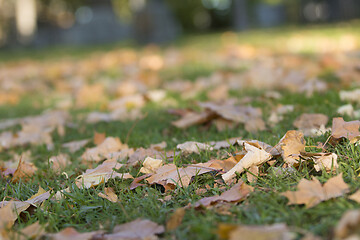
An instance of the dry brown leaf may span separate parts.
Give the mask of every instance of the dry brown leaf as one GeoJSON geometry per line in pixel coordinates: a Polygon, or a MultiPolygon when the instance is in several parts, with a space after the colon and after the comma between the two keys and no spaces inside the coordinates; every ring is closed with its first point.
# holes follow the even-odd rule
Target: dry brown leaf
{"type": "Polygon", "coordinates": [[[160,234],[164,232],[165,228],[161,225],[159,225],[156,223],[146,219],[137,219],[133,221],[116,226],[115,227],[112,234],[106,234],[104,235],[105,239],[110,240],[128,239],[135,240],[149,239],[153,239],[156,234],[160,234]]]}
{"type": "Polygon", "coordinates": [[[150,157],[148,157],[144,160],[143,165],[143,166],[140,170],[141,173],[145,173],[146,174],[151,173],[155,173],[157,169],[161,167],[164,163],[163,160],[159,159],[155,159],[150,157]]]}
{"type": "Polygon", "coordinates": [[[207,93],[207,97],[211,100],[216,101],[220,101],[228,99],[229,93],[228,95],[229,87],[227,84],[222,84],[218,86],[217,86],[212,90],[207,93]]]}
{"type": "Polygon", "coordinates": [[[207,162],[210,163],[209,167],[214,168],[220,170],[222,170],[226,172],[233,168],[239,161],[243,156],[244,155],[234,155],[236,156],[231,156],[228,158],[224,160],[214,159],[207,162]]]}
{"type": "Polygon", "coordinates": [[[79,150],[87,145],[90,141],[89,139],[85,139],[83,140],[73,141],[62,144],[63,149],[64,148],[66,148],[72,153],[73,153],[79,150]]]}
{"type": "Polygon", "coordinates": [[[122,144],[119,138],[109,137],[107,137],[101,144],[95,147],[86,149],[86,150],[81,157],[83,161],[93,161],[98,162],[105,159],[108,153],[116,152],[123,149],[127,149],[129,147],[125,144],[122,144]]]}
{"type": "Polygon", "coordinates": [[[279,223],[278,224],[268,225],[257,226],[253,225],[245,225],[223,224],[218,225],[218,235],[224,239],[235,240],[251,239],[258,240],[289,240],[296,239],[296,234],[292,233],[286,225],[287,224],[279,223]]]}
{"type": "Polygon", "coordinates": [[[327,116],[323,114],[311,114],[305,113],[301,115],[294,121],[293,125],[297,128],[304,133],[304,136],[315,136],[314,133],[315,132],[321,128],[321,126],[325,126],[327,124],[328,120],[328,116],[327,116]]]}
{"type": "Polygon", "coordinates": [[[213,148],[208,144],[197,142],[192,141],[188,141],[181,144],[179,144],[175,147],[178,149],[183,153],[187,154],[196,153],[200,153],[200,151],[213,150],[213,148]]]}
{"type": "Polygon", "coordinates": [[[0,205],[0,238],[1,240],[3,236],[5,238],[7,233],[6,230],[12,227],[14,223],[18,217],[17,213],[14,211],[15,207],[14,203],[13,202],[9,202],[6,206],[0,205]]]}
{"type": "Polygon", "coordinates": [[[185,208],[179,208],[175,210],[175,211],[170,217],[166,224],[166,230],[168,231],[172,231],[176,229],[181,223],[185,214],[186,210],[185,208]]]}
{"type": "Polygon", "coordinates": [[[357,190],[357,191],[348,197],[350,199],[359,203],[360,203],[360,190],[357,190]]]}
{"type": "Polygon", "coordinates": [[[135,166],[137,165],[145,159],[146,157],[161,158],[164,156],[163,154],[156,150],[151,148],[150,149],[138,148],[134,153],[129,156],[129,158],[127,162],[127,164],[131,166],[135,166]]]}
{"type": "Polygon", "coordinates": [[[323,185],[317,179],[313,177],[312,181],[305,179],[303,179],[299,182],[297,191],[287,191],[281,194],[289,199],[288,205],[295,204],[305,204],[308,209],[318,204],[323,201],[324,201],[341,196],[348,192],[349,192],[349,188],[347,184],[342,180],[342,174],[340,174],[330,179],[323,185]]]}
{"type": "Polygon", "coordinates": [[[256,132],[260,130],[265,130],[265,124],[261,117],[262,115],[261,109],[251,107],[235,106],[231,104],[217,104],[210,102],[202,102],[204,103],[199,103],[199,107],[200,106],[208,110],[212,111],[223,118],[237,123],[245,123],[245,129],[250,132],[256,132]]]}
{"type": "Polygon", "coordinates": [[[48,162],[52,164],[51,167],[55,173],[61,173],[70,163],[69,156],[66,154],[58,154],[60,155],[50,157],[48,162]]]}
{"type": "Polygon", "coordinates": [[[153,174],[147,174],[143,175],[139,177],[134,178],[134,179],[129,188],[131,189],[129,190],[132,190],[140,186],[145,186],[145,184],[141,184],[140,181],[144,180],[144,179],[149,177],[153,174]]]}
{"type": "Polygon", "coordinates": [[[156,183],[164,186],[165,187],[174,188],[175,186],[186,187],[188,186],[193,176],[200,175],[212,171],[216,171],[216,169],[210,167],[211,163],[201,163],[188,166],[184,168],[178,168],[175,164],[170,164],[164,165],[156,170],[156,173],[150,177],[145,180],[152,184],[156,183]]]}
{"type": "Polygon", "coordinates": [[[242,173],[246,169],[251,167],[260,165],[265,162],[271,159],[272,155],[267,152],[262,148],[259,145],[255,146],[245,142],[244,144],[244,148],[246,152],[246,153],[242,159],[230,170],[224,174],[223,173],[222,177],[226,183],[236,176],[235,172],[242,173]]]}
{"type": "Polygon", "coordinates": [[[105,94],[104,87],[102,84],[94,84],[92,85],[85,85],[80,88],[76,94],[76,106],[79,107],[84,107],[98,104],[103,103],[107,100],[106,99],[107,94],[105,94]]]}
{"type": "Polygon", "coordinates": [[[323,169],[328,172],[330,172],[335,171],[338,167],[337,159],[337,155],[334,153],[317,153],[301,152],[301,157],[303,157],[305,159],[311,159],[313,160],[315,164],[314,167],[316,171],[319,171],[323,169]]]}
{"type": "Polygon", "coordinates": [[[217,118],[213,120],[213,124],[214,124],[216,128],[219,132],[224,131],[228,129],[231,130],[229,129],[233,129],[239,124],[232,121],[221,118],[217,118]]]}
{"type": "Polygon", "coordinates": [[[164,150],[167,146],[167,143],[164,141],[160,142],[162,143],[152,144],[151,143],[150,148],[154,149],[158,151],[164,150]]]}
{"type": "Polygon", "coordinates": [[[106,135],[105,133],[101,133],[95,132],[94,134],[93,141],[95,145],[99,145],[106,139],[106,135]]]}
{"type": "Polygon", "coordinates": [[[233,187],[228,190],[224,192],[219,196],[206,197],[200,200],[194,204],[194,207],[197,208],[201,206],[207,207],[211,205],[215,204],[219,202],[238,202],[242,201],[253,191],[252,187],[247,185],[242,181],[240,179],[239,183],[235,184],[233,187]]]}
{"type": "Polygon", "coordinates": [[[98,231],[81,233],[77,232],[74,228],[70,227],[68,227],[55,234],[48,234],[49,238],[53,240],[75,240],[73,239],[80,240],[89,240],[93,238],[94,236],[102,233],[102,231],[98,231]]]}
{"type": "Polygon", "coordinates": [[[1,212],[1,209],[7,207],[8,205],[12,207],[12,209],[14,212],[16,217],[15,220],[16,220],[18,215],[22,212],[27,210],[30,206],[38,207],[46,200],[50,197],[50,192],[45,190],[39,186],[39,189],[37,193],[29,198],[28,200],[24,201],[4,201],[0,202],[1,212]]]}
{"type": "Polygon", "coordinates": [[[171,124],[178,128],[187,128],[191,126],[204,123],[212,119],[213,117],[213,113],[209,112],[204,112],[200,113],[194,112],[189,112],[182,116],[182,118],[176,121],[173,121],[171,124]]]}
{"type": "Polygon", "coordinates": [[[38,239],[45,234],[44,226],[41,226],[38,221],[22,229],[18,232],[13,232],[9,234],[11,239],[22,240],[34,239],[38,239]]]}
{"type": "Polygon", "coordinates": [[[16,182],[20,180],[25,181],[29,180],[34,174],[37,169],[35,165],[31,163],[24,162],[20,159],[18,166],[14,173],[12,180],[14,182],[16,182]]]}
{"type": "Polygon", "coordinates": [[[209,146],[210,144],[213,148],[213,149],[217,150],[223,148],[230,148],[228,147],[235,145],[239,139],[240,141],[241,139],[241,137],[236,137],[238,138],[231,138],[226,140],[218,141],[213,141],[209,142],[209,146]]]}
{"type": "Polygon", "coordinates": [[[297,164],[298,160],[295,156],[305,151],[305,144],[306,144],[303,133],[295,130],[290,130],[283,136],[279,142],[276,147],[277,151],[281,153],[281,155],[286,163],[292,165],[297,164]]]}
{"type": "Polygon", "coordinates": [[[357,210],[349,210],[344,213],[340,220],[335,228],[334,232],[336,239],[358,239],[359,228],[360,222],[360,210],[356,209],[357,210]]]}
{"type": "Polygon", "coordinates": [[[98,196],[106,199],[112,202],[116,203],[118,201],[118,197],[115,193],[113,189],[114,188],[108,187],[110,188],[104,188],[105,193],[98,193],[98,196]]]}
{"type": "Polygon", "coordinates": [[[345,122],[342,117],[337,117],[339,118],[333,118],[332,127],[332,132],[331,136],[333,144],[334,143],[339,142],[341,138],[345,138],[349,139],[351,143],[353,143],[357,141],[360,135],[359,129],[360,125],[360,121],[356,120],[357,121],[353,121],[345,122]]]}
{"type": "Polygon", "coordinates": [[[114,160],[106,160],[100,165],[94,169],[88,169],[84,174],[77,177],[76,180],[76,184],[79,188],[86,187],[84,188],[89,188],[95,186],[96,186],[103,182],[107,182],[110,178],[114,178],[118,177],[122,179],[133,178],[129,173],[118,173],[113,170],[113,168],[118,169],[122,167],[122,164],[121,164],[114,160]]]}

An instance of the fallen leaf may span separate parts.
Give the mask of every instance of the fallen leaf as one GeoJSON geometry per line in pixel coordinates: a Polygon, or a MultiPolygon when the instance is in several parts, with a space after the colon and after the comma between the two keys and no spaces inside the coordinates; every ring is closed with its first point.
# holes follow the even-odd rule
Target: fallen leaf
{"type": "Polygon", "coordinates": [[[51,167],[54,171],[54,172],[59,174],[60,173],[70,164],[69,156],[65,154],[58,154],[60,155],[50,157],[48,162],[52,164],[51,167]]]}
{"type": "Polygon", "coordinates": [[[301,179],[298,185],[298,191],[286,191],[280,195],[287,197],[289,200],[288,204],[305,204],[307,208],[313,207],[321,202],[344,195],[345,193],[349,192],[349,188],[347,184],[342,180],[342,174],[340,174],[330,179],[323,185],[314,177],[311,181],[306,179],[301,179]]]}
{"type": "Polygon", "coordinates": [[[134,94],[136,95],[125,96],[114,100],[110,102],[109,101],[108,107],[110,110],[123,109],[140,108],[144,106],[145,102],[144,96],[140,94],[134,94]]]}
{"type": "Polygon", "coordinates": [[[6,207],[3,206],[11,206],[13,210],[16,214],[16,220],[19,214],[26,210],[31,206],[38,207],[46,200],[50,197],[50,192],[45,190],[39,186],[39,188],[38,192],[25,201],[4,201],[0,202],[0,205],[1,209],[6,207]]]}
{"type": "Polygon", "coordinates": [[[93,161],[98,162],[105,159],[107,154],[114,152],[116,152],[123,149],[127,149],[129,147],[125,144],[122,144],[119,138],[109,137],[107,137],[101,144],[95,147],[86,149],[86,151],[82,154],[81,158],[85,161],[93,161]]]}
{"type": "Polygon", "coordinates": [[[360,125],[360,121],[356,120],[357,121],[353,121],[345,122],[342,117],[338,117],[340,118],[333,118],[331,139],[333,143],[335,143],[339,142],[341,138],[345,138],[349,139],[351,143],[353,143],[357,141],[360,134],[359,129],[360,125]]]}
{"type": "Polygon", "coordinates": [[[360,222],[360,210],[356,209],[357,210],[349,210],[345,212],[342,216],[340,220],[335,228],[334,232],[336,239],[358,239],[359,228],[360,222]]]}
{"type": "Polygon", "coordinates": [[[11,228],[18,217],[17,213],[14,211],[15,209],[14,203],[13,202],[9,202],[6,206],[0,205],[0,239],[2,235],[4,237],[5,237],[7,233],[6,232],[7,229],[11,228]]]}
{"type": "Polygon", "coordinates": [[[217,150],[223,148],[230,148],[228,147],[235,145],[239,139],[240,140],[242,139],[239,137],[236,138],[231,138],[226,140],[218,141],[210,141],[209,144],[210,145],[214,148],[213,149],[217,150]]]}
{"type": "Polygon", "coordinates": [[[305,144],[306,144],[303,133],[295,130],[290,130],[283,136],[275,148],[280,152],[282,157],[283,157],[285,163],[292,165],[296,164],[298,163],[298,159],[293,156],[295,156],[305,151],[305,144]]]}
{"type": "Polygon", "coordinates": [[[74,228],[70,227],[66,227],[68,228],[65,228],[61,231],[57,233],[53,234],[46,234],[53,240],[75,240],[73,239],[80,240],[88,240],[92,239],[95,235],[99,234],[99,236],[102,232],[103,231],[98,231],[81,233],[77,232],[74,228]]]}
{"type": "Polygon", "coordinates": [[[170,123],[178,128],[180,128],[184,129],[197,124],[201,124],[206,122],[213,118],[213,113],[209,112],[204,112],[200,113],[194,112],[189,112],[182,116],[182,118],[176,121],[172,121],[174,122],[170,123]]]}
{"type": "Polygon", "coordinates": [[[152,144],[151,143],[150,148],[154,149],[158,151],[164,150],[167,146],[167,143],[164,141],[160,142],[162,143],[152,144]]]}
{"type": "Polygon", "coordinates": [[[207,150],[213,150],[213,148],[208,144],[197,142],[192,141],[188,141],[181,144],[179,144],[175,147],[178,149],[183,153],[187,154],[196,153],[200,153],[200,151],[207,150]]]}
{"type": "Polygon", "coordinates": [[[73,141],[62,144],[63,149],[64,148],[66,148],[72,153],[73,153],[79,150],[87,145],[90,141],[89,139],[85,139],[83,140],[73,141]]]}
{"type": "Polygon", "coordinates": [[[26,181],[30,179],[34,174],[37,169],[35,165],[31,163],[24,162],[20,159],[18,166],[14,173],[12,180],[13,182],[17,182],[21,179],[22,181],[26,181]]]}
{"type": "Polygon", "coordinates": [[[192,177],[216,170],[216,169],[209,167],[212,164],[208,162],[209,163],[202,163],[190,165],[186,167],[182,168],[178,168],[176,165],[172,164],[163,165],[163,166],[157,169],[155,174],[145,180],[151,184],[157,183],[164,186],[165,188],[168,187],[171,189],[175,187],[175,186],[186,187],[189,185],[192,177]]]}
{"type": "Polygon", "coordinates": [[[314,167],[316,171],[319,171],[323,169],[328,172],[330,172],[335,171],[338,167],[337,159],[337,155],[334,153],[317,153],[301,152],[300,156],[306,159],[312,159],[314,162],[315,163],[314,167]]]}
{"type": "Polygon", "coordinates": [[[160,159],[156,159],[149,157],[148,157],[144,160],[143,165],[143,166],[140,170],[141,173],[145,173],[146,174],[151,173],[155,173],[158,168],[162,166],[164,162],[160,159]]]}
{"type": "Polygon", "coordinates": [[[327,124],[328,120],[328,116],[327,116],[323,114],[311,114],[305,113],[301,115],[294,121],[293,125],[297,128],[304,133],[304,136],[314,136],[313,133],[315,129],[315,131],[319,129],[320,129],[321,126],[325,126],[327,124]]]}
{"type": "Polygon", "coordinates": [[[347,115],[351,117],[355,116],[354,115],[354,109],[352,105],[353,104],[348,104],[340,106],[337,110],[337,113],[341,115],[347,115]]]}
{"type": "Polygon", "coordinates": [[[166,224],[166,230],[168,231],[172,231],[176,229],[181,223],[185,214],[186,210],[185,208],[179,208],[175,210],[175,211],[170,217],[166,224]]]}
{"type": "Polygon", "coordinates": [[[357,103],[355,102],[359,103],[360,101],[360,89],[356,89],[351,91],[347,91],[341,90],[339,93],[340,99],[343,101],[347,101],[357,103]]]}
{"type": "Polygon", "coordinates": [[[210,102],[199,103],[199,106],[208,110],[212,111],[223,118],[237,123],[242,123],[245,125],[245,129],[250,132],[256,132],[260,130],[265,130],[265,124],[261,117],[262,115],[261,109],[251,107],[235,106],[231,104],[217,104],[210,102]]]}
{"type": "Polygon", "coordinates": [[[197,208],[201,206],[207,207],[208,206],[215,204],[219,202],[238,202],[242,201],[253,191],[252,187],[247,185],[242,181],[240,179],[239,183],[235,184],[233,187],[228,190],[224,192],[219,196],[206,197],[200,200],[194,204],[194,207],[197,208]]]}
{"type": "Polygon", "coordinates": [[[76,180],[76,184],[79,188],[83,187],[88,188],[99,185],[100,183],[104,182],[106,183],[109,179],[118,177],[122,179],[133,178],[129,173],[118,173],[113,170],[113,168],[118,169],[122,167],[122,164],[119,164],[117,161],[113,160],[106,160],[100,165],[94,169],[88,169],[84,174],[77,177],[76,180]]]}
{"type": "Polygon", "coordinates": [[[223,239],[236,240],[248,239],[261,240],[289,240],[296,239],[296,234],[292,233],[286,225],[286,224],[280,223],[270,225],[263,225],[259,226],[251,225],[245,225],[223,224],[218,225],[218,233],[223,239]]]}
{"type": "Polygon", "coordinates": [[[357,191],[348,197],[350,199],[359,203],[360,203],[360,190],[357,190],[357,191]]]}
{"type": "Polygon", "coordinates": [[[229,86],[226,84],[219,84],[221,85],[217,86],[212,90],[207,93],[207,97],[211,100],[215,101],[219,101],[226,100],[228,97],[229,86]]]}
{"type": "Polygon", "coordinates": [[[39,224],[39,222],[36,222],[24,228],[17,232],[13,232],[9,234],[10,238],[12,239],[21,240],[36,239],[40,239],[40,237],[44,235],[45,232],[44,227],[39,224]]]}
{"type": "Polygon", "coordinates": [[[114,188],[108,187],[110,188],[104,188],[105,193],[98,193],[98,196],[106,199],[112,202],[116,203],[118,201],[118,197],[115,193],[113,189],[114,188]]]}
{"type": "Polygon", "coordinates": [[[129,190],[132,190],[140,186],[145,186],[145,184],[140,184],[139,182],[145,179],[146,178],[150,177],[153,174],[146,174],[144,175],[143,175],[139,177],[134,178],[133,182],[131,183],[129,188],[131,189],[129,190]]]}
{"type": "Polygon", "coordinates": [[[102,103],[106,101],[106,95],[104,90],[104,86],[101,84],[94,84],[92,85],[85,85],[80,88],[76,94],[76,106],[79,107],[84,107],[102,103]]]}
{"type": "Polygon", "coordinates": [[[94,134],[93,141],[95,145],[99,145],[106,139],[106,135],[105,133],[101,133],[95,132],[94,134]]]}
{"type": "Polygon", "coordinates": [[[154,239],[155,234],[160,234],[164,232],[166,230],[163,226],[146,219],[137,219],[133,221],[116,226],[115,227],[112,234],[106,234],[104,235],[105,239],[110,240],[128,239],[135,240],[150,239],[154,239]]]}
{"type": "Polygon", "coordinates": [[[265,162],[271,159],[272,155],[267,152],[262,148],[258,145],[259,146],[255,146],[245,142],[244,144],[244,148],[246,152],[246,153],[242,159],[230,170],[224,174],[223,173],[222,177],[226,183],[236,176],[235,172],[242,173],[246,169],[251,167],[260,165],[265,162]]]}
{"type": "Polygon", "coordinates": [[[127,164],[131,166],[135,166],[139,164],[141,162],[147,157],[149,157],[158,158],[164,156],[160,152],[154,149],[149,148],[151,149],[138,148],[134,153],[130,155],[128,160],[127,163],[127,164]]]}

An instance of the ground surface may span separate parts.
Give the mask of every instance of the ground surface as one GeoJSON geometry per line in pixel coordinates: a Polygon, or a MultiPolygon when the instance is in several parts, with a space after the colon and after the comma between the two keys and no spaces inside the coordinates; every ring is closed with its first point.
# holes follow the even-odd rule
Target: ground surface
{"type": "MultiPolygon", "coordinates": [[[[342,140],[330,145],[328,139],[335,138],[331,130],[333,118],[342,116],[346,122],[359,119],[360,98],[340,98],[340,90],[355,90],[360,85],[359,30],[357,23],[335,26],[259,31],[239,34],[227,33],[188,37],[168,47],[119,45],[93,50],[49,49],[38,52],[15,53],[7,52],[1,57],[4,61],[0,66],[0,116],[2,120],[0,136],[1,151],[0,200],[25,201],[38,192],[39,186],[52,194],[41,206],[23,211],[10,231],[18,231],[36,222],[45,227],[46,233],[55,233],[72,226],[81,233],[99,230],[111,233],[116,225],[129,222],[138,218],[148,219],[165,226],[176,209],[187,206],[182,222],[173,230],[167,229],[158,236],[167,239],[220,239],[217,230],[220,223],[255,225],[286,223],[299,239],[308,232],[325,239],[334,238],[334,229],[345,212],[359,207],[359,203],[347,197],[360,187],[359,175],[360,147],[355,143],[357,135],[355,130],[346,132],[355,134],[355,138],[344,135],[342,140]],[[163,159],[163,165],[173,163],[179,168],[215,159],[223,160],[240,153],[243,148],[241,144],[214,150],[207,149],[189,154],[179,151],[176,145],[189,141],[207,143],[236,137],[264,142],[275,147],[287,131],[298,129],[293,123],[302,113],[321,113],[328,117],[321,132],[313,130],[313,136],[305,136],[307,152],[327,152],[336,154],[338,167],[316,171],[313,162],[307,160],[293,166],[284,160],[290,155],[282,154],[271,157],[272,162],[263,163],[256,181],[249,182],[249,174],[237,174],[234,179],[240,179],[255,189],[241,200],[220,202],[211,206],[194,207],[196,202],[202,198],[217,195],[232,187],[234,183],[224,183],[221,174],[227,171],[219,169],[202,174],[195,173],[189,185],[178,182],[171,182],[171,177],[162,179],[170,181],[167,185],[160,181],[155,184],[142,180],[143,185],[131,190],[132,179],[112,178],[90,187],[75,185],[76,178],[88,169],[93,169],[109,158],[107,154],[128,149],[135,151],[165,141],[168,157],[163,159]],[[295,189],[302,177],[311,180],[314,175],[322,183],[341,173],[349,188],[346,195],[324,201],[310,208],[300,204],[288,205],[288,199],[280,193],[295,189]],[[190,113],[209,113],[198,102],[210,102],[222,108],[230,108],[227,113],[236,117],[225,117],[217,112],[210,117],[193,122],[182,128],[171,123],[190,113]],[[93,140],[95,133],[104,133],[106,137],[118,137],[125,146],[112,150],[108,146],[97,156],[98,160],[83,155],[86,149],[102,145],[103,135],[93,140]],[[87,139],[88,143],[75,152],[63,147],[63,143],[87,139]],[[110,186],[118,197],[116,203],[97,196],[110,186]],[[58,166],[48,159],[66,153],[68,160],[58,166]],[[90,120],[88,114],[96,111],[111,114],[90,120]],[[349,103],[353,109],[344,114],[338,108],[349,103]],[[67,188],[71,189],[58,199],[54,198],[56,192],[67,188]],[[19,175],[19,159],[26,163],[24,173],[19,175]],[[3,125],[4,121],[15,118],[8,127],[3,125]],[[247,112],[233,106],[248,106],[247,112]],[[289,106],[289,111],[281,112],[281,106],[289,106]],[[287,173],[278,169],[293,169],[287,173]],[[28,116],[40,116],[37,118],[24,118],[28,116]],[[57,109],[60,115],[53,114],[57,109]]],[[[154,153],[142,154],[131,164],[126,156],[115,160],[124,165],[116,172],[129,173],[135,178],[144,175],[139,171],[146,156],[154,157],[154,153]]],[[[312,129],[317,129],[322,125],[307,119],[312,129]]],[[[5,237],[9,229],[1,229],[5,237]]],[[[299,150],[294,151],[289,154],[300,154],[299,150]]]]}

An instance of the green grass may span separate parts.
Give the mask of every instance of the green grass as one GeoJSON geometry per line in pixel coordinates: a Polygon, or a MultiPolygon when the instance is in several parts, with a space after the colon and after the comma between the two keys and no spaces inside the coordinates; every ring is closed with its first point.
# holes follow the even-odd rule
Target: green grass
{"type": "MultiPolygon", "coordinates": [[[[72,164],[65,169],[70,179],[62,175],[56,175],[49,167],[48,158],[64,151],[60,145],[65,142],[93,137],[94,132],[104,132],[108,136],[118,137],[134,148],[141,147],[148,148],[150,144],[164,141],[168,144],[167,149],[172,150],[180,143],[187,141],[195,141],[204,142],[242,136],[245,139],[256,139],[274,146],[288,130],[294,129],[292,122],[302,113],[323,113],[329,116],[330,122],[333,117],[338,116],[336,109],[345,103],[339,100],[338,89],[332,89],[322,94],[317,93],[310,97],[297,93],[282,92],[283,97],[278,100],[273,100],[265,103],[258,98],[264,95],[265,90],[246,89],[232,94],[235,98],[251,97],[256,98],[250,105],[261,108],[264,114],[263,118],[267,119],[271,112],[270,107],[279,104],[290,104],[295,106],[295,111],[285,115],[284,119],[274,127],[255,134],[246,132],[242,125],[234,129],[218,132],[214,126],[207,128],[200,126],[193,126],[185,130],[175,128],[170,122],[178,118],[168,113],[166,109],[154,104],[147,104],[142,111],[148,115],[135,123],[131,121],[89,124],[77,119],[80,115],[93,109],[73,110],[72,115],[79,127],[67,127],[65,136],[53,135],[55,147],[49,152],[44,145],[17,147],[0,153],[2,162],[11,159],[14,153],[20,153],[31,150],[35,165],[40,169],[29,182],[13,183],[7,179],[0,178],[0,199],[7,197],[20,200],[26,200],[37,192],[39,185],[46,190],[59,190],[70,187],[71,191],[63,200],[48,200],[39,208],[23,213],[24,217],[15,224],[15,229],[20,229],[37,221],[46,225],[46,232],[57,232],[66,227],[73,227],[82,232],[93,231],[101,229],[111,232],[115,225],[131,221],[137,218],[147,218],[164,225],[175,209],[194,203],[204,197],[219,194],[222,192],[214,181],[220,177],[209,174],[197,176],[189,187],[184,188],[178,187],[171,193],[172,197],[170,201],[161,201],[167,194],[163,193],[159,187],[147,185],[133,190],[129,190],[130,180],[113,179],[108,182],[89,189],[78,189],[74,184],[74,179],[89,167],[81,163],[79,159],[83,150],[70,154],[72,164]],[[97,196],[106,187],[113,187],[119,198],[119,203],[113,203],[97,196]],[[199,195],[195,191],[206,186],[211,186],[208,191],[199,195]]],[[[316,173],[311,165],[305,165],[288,176],[277,176],[266,163],[263,168],[269,171],[267,175],[259,177],[257,183],[249,184],[255,187],[255,191],[242,203],[230,205],[229,215],[222,214],[213,209],[202,210],[188,209],[181,225],[176,230],[160,235],[166,239],[217,239],[216,230],[218,223],[235,223],[259,225],[286,222],[289,226],[301,228],[327,239],[332,237],[334,227],[345,211],[358,208],[358,204],[344,197],[329,200],[309,209],[302,206],[288,206],[286,198],[279,193],[289,190],[294,190],[300,179],[315,176],[323,183],[334,175],[326,172],[316,173]]],[[[360,187],[358,176],[360,172],[360,147],[345,142],[330,149],[339,155],[339,168],[336,173],[343,173],[345,182],[349,184],[352,192],[360,187]]],[[[240,42],[262,45],[262,39],[270,33],[273,37],[270,43],[264,43],[264,47],[293,34],[307,34],[314,32],[322,36],[327,36],[335,31],[335,37],[354,28],[327,27],[319,29],[285,29],[268,31],[257,31],[239,34],[240,42]]],[[[167,81],[178,77],[193,80],[200,76],[208,76],[213,72],[224,68],[215,64],[208,64],[201,62],[187,62],[178,68],[166,69],[158,74],[167,81]]],[[[41,99],[41,95],[34,97],[28,96],[16,106],[0,106],[0,118],[4,119],[38,114],[52,103],[34,107],[32,103],[41,99]]],[[[180,49],[195,48],[201,46],[201,51],[214,47],[219,39],[219,34],[185,38],[174,45],[180,49]]],[[[215,157],[223,159],[227,152],[235,152],[236,147],[219,151],[207,151],[187,156],[178,156],[174,162],[179,166],[195,162],[205,162],[215,157]]],[[[193,106],[195,101],[206,98],[202,95],[192,100],[182,100],[175,93],[173,96],[182,108],[193,106]]],[[[40,59],[49,59],[53,61],[59,50],[49,49],[34,57],[40,59]]],[[[338,84],[333,72],[324,71],[323,76],[329,83],[338,84]]],[[[308,145],[314,145],[318,142],[325,142],[328,135],[307,139],[308,145]]],[[[24,52],[11,58],[3,57],[7,62],[24,58],[24,52]]],[[[87,51],[76,50],[79,58],[87,56],[87,51]]],[[[75,49],[61,50],[65,57],[75,49]]],[[[246,177],[243,173],[240,178],[246,181],[246,177]]],[[[132,169],[133,173],[137,174],[139,169],[132,169]]],[[[106,46],[102,51],[110,49],[106,46]]],[[[349,116],[344,120],[352,120],[349,116]]],[[[276,164],[281,165],[282,160],[276,164]]]]}

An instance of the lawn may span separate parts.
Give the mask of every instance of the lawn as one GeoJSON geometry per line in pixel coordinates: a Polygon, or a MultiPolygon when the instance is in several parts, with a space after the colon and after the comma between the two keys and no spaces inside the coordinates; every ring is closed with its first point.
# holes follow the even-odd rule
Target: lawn
{"type": "MultiPolygon", "coordinates": [[[[125,239],[143,239],[140,235],[119,235],[117,226],[138,219],[147,219],[157,224],[157,230],[145,236],[163,239],[242,239],[256,234],[243,226],[258,225],[259,239],[343,239],[359,232],[358,227],[336,228],[343,215],[349,210],[358,210],[360,202],[352,196],[359,188],[360,154],[359,138],[360,98],[356,90],[360,83],[360,64],[359,51],[360,41],[359,22],[347,24],[251,31],[242,33],[217,33],[188,36],[166,46],[138,46],[127,42],[105,46],[74,48],[61,47],[38,50],[4,51],[0,58],[0,198],[3,202],[0,209],[0,238],[64,239],[64,229],[72,227],[77,231],[70,234],[73,238],[125,239]],[[247,156],[251,150],[244,149],[252,139],[261,143],[250,145],[270,157],[260,163],[249,166],[226,182],[222,175],[247,156]],[[329,181],[329,188],[319,197],[319,189],[306,182],[313,195],[304,202],[293,203],[283,192],[299,190],[298,182],[316,178],[323,184],[329,181]],[[209,204],[199,204],[199,200],[229,191],[239,184],[250,191],[238,198],[215,200],[209,204]],[[103,173],[88,180],[84,171],[104,165],[104,161],[116,164],[103,173]],[[141,170],[147,157],[155,158],[162,166],[149,165],[149,175],[135,186],[133,180],[146,174],[141,170]],[[37,193],[41,186],[44,199],[20,209],[20,205],[37,193]],[[340,175],[347,186],[340,190],[328,180],[340,175]],[[181,149],[178,145],[189,141],[197,142],[192,149],[181,149]],[[158,169],[172,166],[173,175],[160,174],[158,169]],[[333,155],[329,167],[316,161],[333,155]],[[269,230],[269,224],[287,224],[278,230],[269,230]],[[332,120],[341,116],[345,121],[340,127],[332,120]],[[290,130],[296,130],[294,137],[282,139],[290,130]],[[211,141],[223,141],[224,146],[217,149],[211,141]],[[231,167],[222,165],[226,160],[233,161],[231,167]],[[309,116],[296,125],[303,113],[309,116]],[[114,197],[111,201],[103,197],[107,193],[114,197]],[[74,142],[84,140],[76,150],[74,142]],[[308,158],[305,152],[320,154],[308,158]],[[29,225],[35,227],[29,231],[24,231],[29,225]],[[279,238],[290,232],[290,238],[279,238]],[[9,213],[5,206],[14,206],[9,213]],[[316,196],[322,200],[314,204],[316,196]],[[212,159],[216,165],[207,165],[212,159]],[[235,143],[232,138],[242,139],[235,143]],[[192,172],[183,169],[195,168],[192,172]],[[89,233],[87,238],[80,233],[89,233]]],[[[131,226],[141,232],[142,224],[131,226]]]]}

